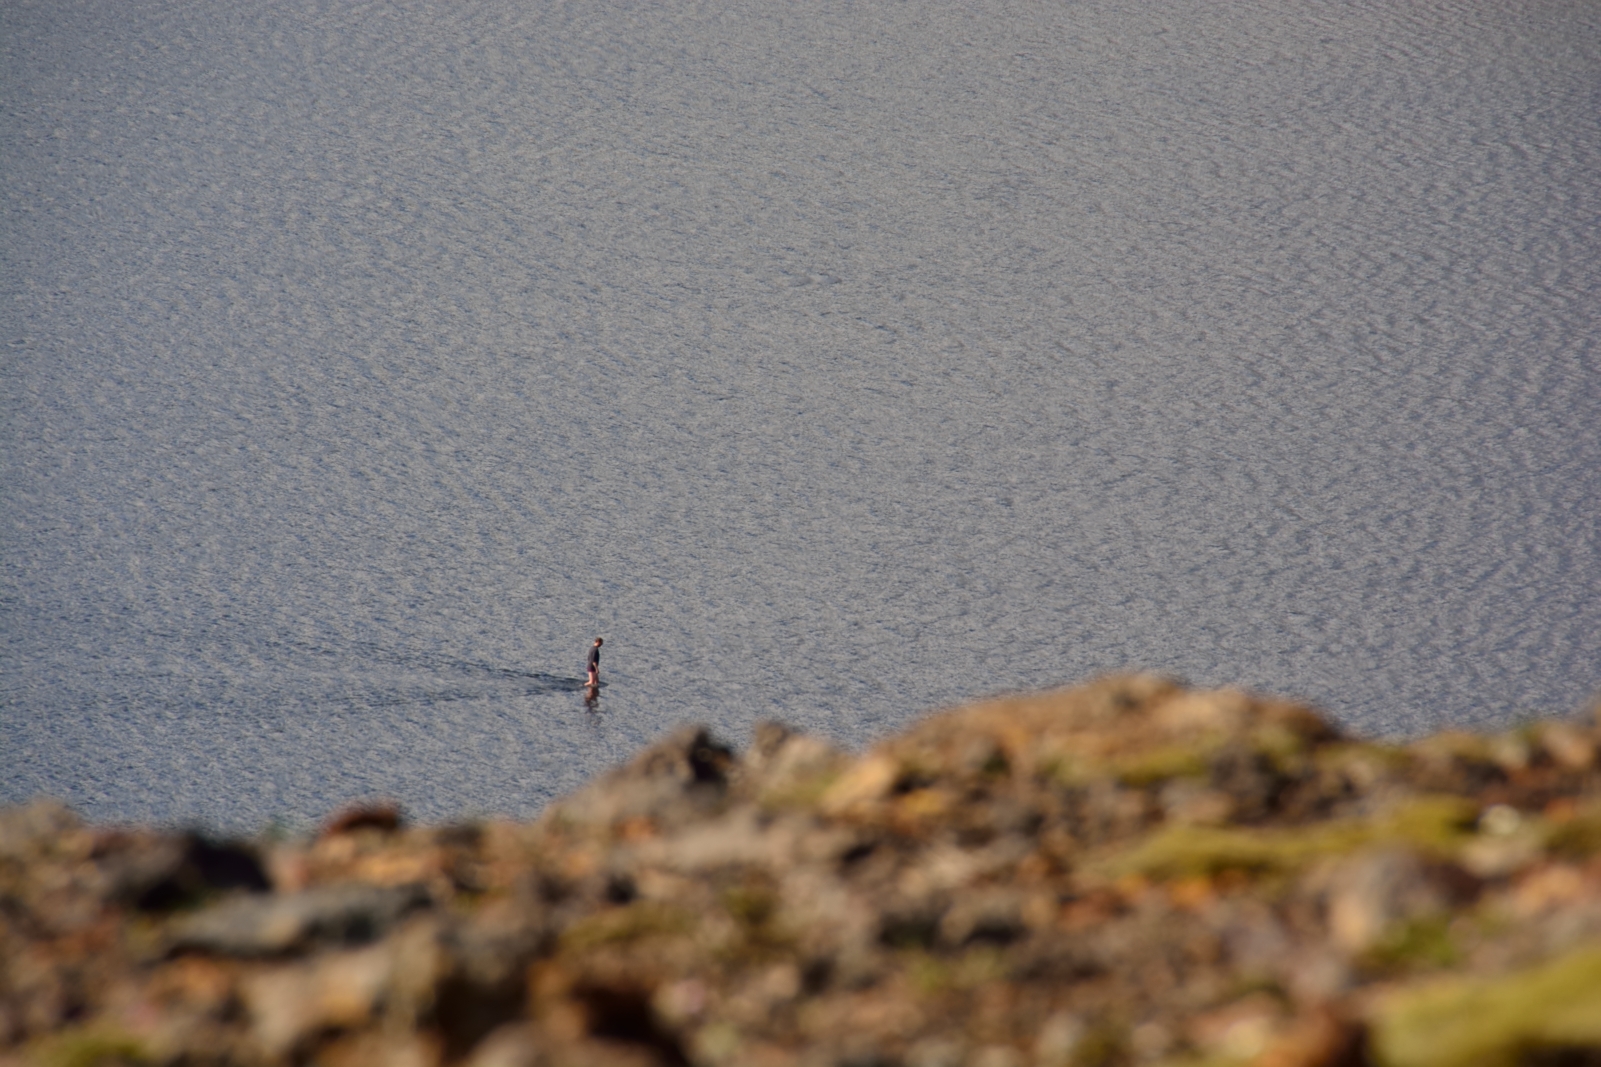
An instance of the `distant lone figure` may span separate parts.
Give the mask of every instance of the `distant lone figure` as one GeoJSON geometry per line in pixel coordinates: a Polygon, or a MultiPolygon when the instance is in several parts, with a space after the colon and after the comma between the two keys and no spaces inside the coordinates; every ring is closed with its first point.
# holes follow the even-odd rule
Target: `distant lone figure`
{"type": "Polygon", "coordinates": [[[591,687],[599,686],[599,671],[600,651],[604,638],[596,637],[588,653],[587,668],[588,675],[587,685],[591,687]]]}

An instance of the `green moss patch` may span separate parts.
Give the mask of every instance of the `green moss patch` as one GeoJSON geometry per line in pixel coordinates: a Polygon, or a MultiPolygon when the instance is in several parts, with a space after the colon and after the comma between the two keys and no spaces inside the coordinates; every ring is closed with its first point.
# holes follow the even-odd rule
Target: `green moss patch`
{"type": "Polygon", "coordinates": [[[1369,969],[1387,973],[1392,973],[1452,967],[1460,961],[1461,953],[1452,935],[1450,915],[1429,915],[1400,924],[1367,953],[1362,963],[1369,969]]]}
{"type": "Polygon", "coordinates": [[[641,902],[588,916],[573,924],[560,936],[563,951],[580,952],[608,945],[628,944],[652,938],[678,936],[690,933],[695,927],[694,917],[685,911],[651,902],[641,902]]]}
{"type": "Polygon", "coordinates": [[[1384,1067],[1512,1067],[1532,1053],[1583,1050],[1593,1056],[1601,1052],[1601,948],[1590,948],[1569,954],[1543,966],[1491,979],[1450,979],[1391,994],[1374,1015],[1373,1041],[1377,1062],[1384,1067]]]}
{"type": "Polygon", "coordinates": [[[1144,787],[1177,778],[1207,776],[1210,762],[1223,742],[1222,737],[1203,742],[1164,746],[1118,760],[1111,767],[1112,776],[1129,786],[1144,787]]]}
{"type": "Polygon", "coordinates": [[[1582,859],[1601,853],[1601,805],[1591,805],[1570,819],[1549,826],[1544,835],[1546,848],[1553,854],[1567,858],[1582,859]]]}
{"type": "Polygon", "coordinates": [[[1299,827],[1258,828],[1167,826],[1099,865],[1099,873],[1112,877],[1139,875],[1160,879],[1216,875],[1229,870],[1252,874],[1289,873],[1323,857],[1347,853],[1372,844],[1406,843],[1433,853],[1449,855],[1469,837],[1478,806],[1459,797],[1419,797],[1374,820],[1339,820],[1299,827]]]}
{"type": "Polygon", "coordinates": [[[839,779],[841,771],[835,767],[813,773],[785,779],[781,784],[764,789],[758,799],[758,804],[764,811],[775,812],[815,809],[828,789],[839,779]]]}
{"type": "Polygon", "coordinates": [[[99,1029],[86,1029],[63,1033],[45,1043],[34,1051],[33,1061],[44,1067],[143,1067],[154,1062],[138,1040],[121,1033],[99,1029]]]}

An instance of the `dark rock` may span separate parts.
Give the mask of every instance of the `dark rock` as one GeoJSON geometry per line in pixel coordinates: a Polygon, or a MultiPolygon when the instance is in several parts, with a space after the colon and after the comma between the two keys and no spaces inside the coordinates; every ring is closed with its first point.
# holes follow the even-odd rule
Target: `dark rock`
{"type": "Polygon", "coordinates": [[[931,902],[890,908],[879,919],[879,941],[886,946],[894,948],[932,947],[939,935],[943,909],[931,902]]]}
{"type": "Polygon", "coordinates": [[[992,889],[968,894],[946,912],[939,924],[940,939],[947,944],[958,947],[977,942],[1006,945],[1023,936],[1028,931],[1022,917],[1021,902],[1017,893],[1009,890],[992,889]]]}
{"type": "Polygon", "coordinates": [[[162,912],[193,905],[214,894],[231,890],[259,893],[270,891],[270,882],[253,847],[233,842],[214,843],[199,835],[187,834],[178,837],[129,841],[121,847],[112,847],[100,862],[112,884],[114,896],[144,911],[162,912]]]}
{"type": "Polygon", "coordinates": [[[1210,784],[1232,801],[1234,821],[1249,823],[1260,820],[1275,811],[1279,795],[1288,783],[1267,754],[1256,750],[1241,742],[1225,746],[1212,760],[1208,769],[1210,784]]]}
{"type": "Polygon", "coordinates": [[[321,836],[326,837],[347,833],[363,829],[370,829],[382,832],[394,832],[402,826],[403,816],[399,805],[391,801],[377,801],[351,805],[337,812],[326,821],[321,831],[321,836]]]}
{"type": "Polygon", "coordinates": [[[665,1067],[688,1067],[689,1062],[676,1036],[661,1029],[651,1006],[649,990],[624,984],[581,983],[573,989],[572,996],[581,1004],[588,1034],[591,1038],[637,1047],[665,1067]]]}

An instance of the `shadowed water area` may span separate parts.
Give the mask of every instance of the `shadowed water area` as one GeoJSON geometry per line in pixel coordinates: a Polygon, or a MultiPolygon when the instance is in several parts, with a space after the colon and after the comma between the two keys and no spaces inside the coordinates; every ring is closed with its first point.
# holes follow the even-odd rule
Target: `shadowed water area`
{"type": "Polygon", "coordinates": [[[91,817],[248,827],[312,819],[352,795],[391,794],[421,819],[530,813],[676,723],[698,719],[736,742],[767,716],[857,747],[942,704],[1134,666],[1302,696],[1364,732],[1405,733],[1579,707],[1601,684],[1601,11],[1594,3],[1009,2],[192,4],[49,1],[0,8],[0,340],[4,340],[0,544],[0,802],[51,792],[91,817]],[[580,693],[585,648],[601,633],[607,687],[592,705],[580,693]]]}

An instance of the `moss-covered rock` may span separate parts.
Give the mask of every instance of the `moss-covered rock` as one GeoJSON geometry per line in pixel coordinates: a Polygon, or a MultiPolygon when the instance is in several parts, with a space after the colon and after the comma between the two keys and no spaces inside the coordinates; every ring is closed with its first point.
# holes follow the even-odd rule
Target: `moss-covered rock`
{"type": "Polygon", "coordinates": [[[1539,1058],[1555,1063],[1566,1052],[1576,1063],[1601,1057],[1601,946],[1569,952],[1540,966],[1489,977],[1452,977],[1401,990],[1383,996],[1373,1016],[1375,1062],[1385,1067],[1510,1067],[1539,1058]]]}

